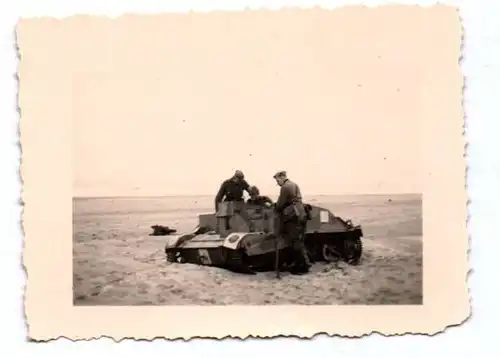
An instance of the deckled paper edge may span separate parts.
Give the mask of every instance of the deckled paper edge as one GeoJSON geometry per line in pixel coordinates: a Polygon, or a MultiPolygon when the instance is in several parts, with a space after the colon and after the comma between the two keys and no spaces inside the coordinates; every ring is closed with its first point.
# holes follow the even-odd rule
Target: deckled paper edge
{"type": "MultiPolygon", "coordinates": [[[[311,338],[317,335],[322,334],[352,337],[361,337],[375,333],[389,336],[394,335],[400,335],[410,333],[416,333],[411,331],[405,332],[392,332],[385,329],[377,329],[361,333],[359,331],[350,333],[341,333],[330,331],[316,332],[312,333],[309,329],[309,333],[295,334],[274,334],[270,335],[250,334],[239,334],[235,335],[227,334],[205,335],[181,336],[174,334],[170,334],[160,337],[155,338],[179,339],[187,340],[195,338],[238,338],[245,339],[249,337],[262,337],[260,338],[292,336],[302,338],[311,338]]],[[[31,337],[35,340],[40,341],[47,341],[60,338],[77,339],[89,340],[89,336],[76,334],[69,335],[61,334],[59,335],[54,331],[46,333],[40,332],[28,325],[31,337]]],[[[459,325],[466,321],[470,316],[470,305],[468,311],[464,312],[466,314],[459,313],[460,317],[455,319],[454,322],[442,323],[437,327],[431,328],[426,331],[421,331],[420,334],[436,334],[442,332],[449,327],[459,325]]],[[[35,304],[35,297],[32,296],[35,292],[31,291],[32,295],[28,295],[31,286],[27,284],[25,294],[25,315],[29,311],[28,306],[35,304]]],[[[27,219],[26,213],[26,209],[30,207],[29,199],[23,211],[23,231],[29,237],[30,230],[27,226],[32,226],[34,222],[27,219]]],[[[20,174],[23,185],[23,193],[22,197],[26,198],[26,189],[25,185],[27,176],[26,171],[27,165],[22,159],[21,164],[20,174]]],[[[130,337],[133,335],[116,335],[110,336],[105,334],[103,335],[96,335],[90,338],[90,340],[102,337],[107,337],[119,341],[130,337]]],[[[150,340],[156,337],[154,335],[139,335],[129,339],[143,339],[150,340]]],[[[20,145],[21,149],[31,146],[25,142],[22,143],[23,134],[20,130],[20,145]]],[[[28,274],[28,268],[26,251],[23,255],[24,270],[28,274]]],[[[462,25],[461,39],[462,38],[460,60],[463,58],[463,46],[464,30],[462,25]]],[[[27,106],[22,104],[20,95],[18,97],[18,112],[22,113],[20,108],[27,106]]],[[[196,307],[204,310],[211,309],[214,307],[196,307]]],[[[22,73],[23,64],[20,59],[20,72],[22,73]]],[[[18,83],[20,82],[21,75],[17,75],[18,83]]],[[[22,86],[20,86],[19,94],[22,93],[22,86]]],[[[29,246],[25,239],[25,248],[29,246]]],[[[465,90],[465,82],[461,90],[465,90]]],[[[172,309],[178,309],[178,307],[168,307],[172,309]]],[[[19,47],[18,49],[18,58],[20,58],[19,47]]],[[[464,99],[462,94],[462,105],[464,99]]],[[[348,309],[356,308],[351,306],[348,309]]],[[[32,185],[31,190],[35,190],[32,185]]],[[[20,128],[23,126],[21,121],[20,128]]],[[[75,17],[76,16],[72,16],[67,19],[75,17]]],[[[37,232],[32,229],[31,232],[37,232]]],[[[245,307],[241,309],[246,309],[249,307],[245,307]]],[[[369,307],[370,310],[375,307],[369,307]]],[[[114,309],[112,308],[103,308],[106,309],[114,309]]],[[[31,176],[31,180],[35,179],[31,176]]],[[[25,156],[22,153],[22,158],[25,156]]],[[[464,171],[464,176],[467,174],[464,171]]],[[[161,309],[160,307],[155,309],[161,309]]]]}

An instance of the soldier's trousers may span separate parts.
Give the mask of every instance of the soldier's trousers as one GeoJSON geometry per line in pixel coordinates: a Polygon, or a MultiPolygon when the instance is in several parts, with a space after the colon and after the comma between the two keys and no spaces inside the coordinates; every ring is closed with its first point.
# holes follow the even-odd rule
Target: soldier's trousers
{"type": "Polygon", "coordinates": [[[295,262],[295,266],[299,268],[307,268],[310,266],[310,262],[307,253],[304,240],[305,226],[295,221],[288,221],[283,224],[283,234],[290,242],[294,260],[295,262]]]}

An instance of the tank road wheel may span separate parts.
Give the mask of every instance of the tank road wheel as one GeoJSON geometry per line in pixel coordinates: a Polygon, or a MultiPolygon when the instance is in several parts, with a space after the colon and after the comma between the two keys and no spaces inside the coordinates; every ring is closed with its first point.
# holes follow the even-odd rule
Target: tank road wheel
{"type": "Polygon", "coordinates": [[[350,237],[344,241],[344,258],[346,262],[350,265],[357,265],[360,261],[361,256],[363,248],[362,246],[362,242],[360,237],[350,237]]]}
{"type": "Polygon", "coordinates": [[[324,243],[321,247],[321,257],[324,261],[329,262],[335,262],[339,261],[340,258],[341,260],[341,255],[337,248],[335,244],[329,243],[324,243]]]}

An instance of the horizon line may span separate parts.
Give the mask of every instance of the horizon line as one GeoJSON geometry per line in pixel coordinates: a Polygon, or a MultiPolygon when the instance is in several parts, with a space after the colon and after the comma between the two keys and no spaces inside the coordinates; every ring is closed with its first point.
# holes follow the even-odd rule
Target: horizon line
{"type": "MultiPolygon", "coordinates": [[[[216,197],[212,194],[160,194],[158,195],[109,195],[77,196],[73,196],[72,199],[105,199],[128,198],[168,198],[191,197],[216,197]]],[[[306,193],[302,196],[392,196],[415,195],[422,195],[422,192],[389,192],[385,193],[357,193],[335,194],[308,194],[306,193]]]]}

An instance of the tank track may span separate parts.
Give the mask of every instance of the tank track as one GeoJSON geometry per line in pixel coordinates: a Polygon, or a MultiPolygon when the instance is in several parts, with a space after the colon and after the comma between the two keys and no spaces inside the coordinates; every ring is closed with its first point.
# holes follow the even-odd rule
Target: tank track
{"type": "Polygon", "coordinates": [[[226,257],[226,264],[229,269],[234,272],[240,273],[251,274],[255,274],[255,271],[250,268],[244,261],[244,254],[242,250],[227,250],[226,257]]]}
{"type": "Polygon", "coordinates": [[[344,243],[344,247],[343,254],[344,261],[350,265],[356,265],[360,262],[363,250],[363,246],[361,238],[358,236],[352,236],[345,239],[344,243]]]}
{"type": "Polygon", "coordinates": [[[362,239],[359,235],[353,233],[348,235],[343,235],[337,238],[334,237],[322,238],[323,239],[311,237],[308,244],[306,246],[311,263],[318,262],[333,262],[342,261],[350,265],[357,265],[361,259],[363,250],[362,239]],[[325,250],[328,249],[333,256],[329,257],[325,257],[325,250]]]}
{"type": "Polygon", "coordinates": [[[177,251],[171,250],[165,250],[166,260],[169,263],[177,263],[179,258],[179,254],[177,251]]]}

